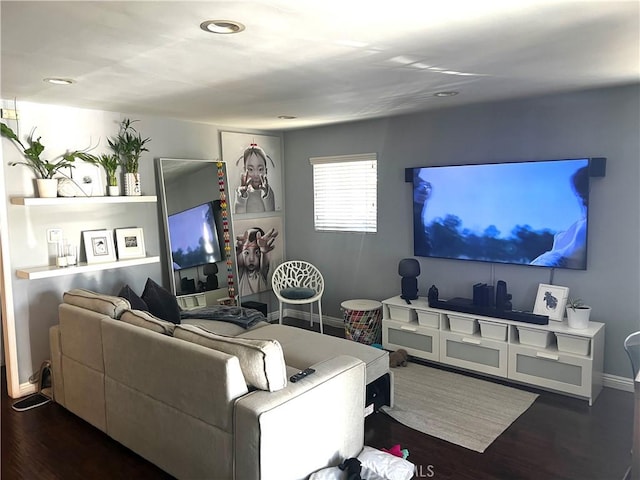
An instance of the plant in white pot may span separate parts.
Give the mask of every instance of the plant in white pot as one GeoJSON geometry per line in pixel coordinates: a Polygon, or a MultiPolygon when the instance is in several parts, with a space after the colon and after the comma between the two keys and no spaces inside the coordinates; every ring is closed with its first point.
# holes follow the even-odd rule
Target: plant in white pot
{"type": "Polygon", "coordinates": [[[139,168],[139,160],[142,153],[149,150],[144,146],[151,140],[148,137],[143,139],[140,133],[134,128],[132,124],[137,121],[124,118],[120,124],[120,128],[116,137],[108,140],[109,145],[117,157],[123,170],[125,178],[125,195],[141,195],[139,168]]]}
{"type": "Polygon", "coordinates": [[[576,329],[584,329],[588,328],[591,311],[591,307],[584,304],[581,299],[572,299],[570,298],[567,303],[566,309],[567,315],[568,327],[576,329]]]}
{"type": "Polygon", "coordinates": [[[117,169],[120,164],[119,159],[115,154],[107,154],[95,155],[88,153],[81,153],[77,156],[82,160],[93,165],[101,166],[105,171],[107,179],[108,191],[109,196],[119,196],[120,192],[116,173],[117,169]]]}
{"type": "Polygon", "coordinates": [[[0,123],[0,135],[10,140],[20,150],[26,161],[18,162],[9,162],[10,166],[22,165],[31,169],[35,175],[38,188],[38,193],[40,197],[56,197],[57,193],[58,179],[53,177],[58,173],[65,175],[61,170],[68,167],[73,169],[73,163],[82,151],[77,151],[67,152],[57,157],[51,161],[42,159],[41,156],[45,148],[40,141],[41,137],[34,138],[35,127],[30,133],[26,140],[28,147],[23,144],[13,130],[5,124],[0,123]]]}

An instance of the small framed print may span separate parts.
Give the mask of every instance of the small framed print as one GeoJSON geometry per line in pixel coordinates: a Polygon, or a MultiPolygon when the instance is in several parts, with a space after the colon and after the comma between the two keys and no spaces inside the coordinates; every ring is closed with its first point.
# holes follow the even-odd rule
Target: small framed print
{"type": "Polygon", "coordinates": [[[143,228],[123,228],[115,230],[117,249],[119,259],[138,258],[145,257],[146,253],[144,241],[143,228]]]}
{"type": "Polygon", "coordinates": [[[77,185],[81,192],[82,193],[76,196],[104,196],[104,189],[102,180],[101,169],[96,165],[85,162],[76,162],[71,169],[71,180],[77,185]]]}
{"type": "Polygon", "coordinates": [[[545,284],[539,284],[539,286],[533,312],[535,314],[548,316],[550,320],[559,321],[563,320],[565,308],[569,293],[569,288],[567,287],[545,284]]]}
{"type": "Polygon", "coordinates": [[[86,256],[88,264],[115,261],[116,259],[113,237],[113,233],[108,230],[83,231],[83,238],[86,256]]]}

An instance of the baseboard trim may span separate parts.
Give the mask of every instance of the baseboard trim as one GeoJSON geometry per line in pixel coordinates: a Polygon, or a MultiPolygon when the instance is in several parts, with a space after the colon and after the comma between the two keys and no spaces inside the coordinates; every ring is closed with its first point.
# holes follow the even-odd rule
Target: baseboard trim
{"type": "Polygon", "coordinates": [[[36,393],[37,389],[37,384],[28,382],[20,384],[19,389],[19,398],[35,393],[36,393]]]}
{"type": "MultiPolygon", "coordinates": [[[[297,319],[309,321],[311,320],[311,316],[310,312],[289,308],[285,308],[283,311],[283,315],[286,317],[296,318],[297,319]]],[[[323,313],[323,324],[326,325],[338,328],[342,328],[344,325],[344,319],[325,315],[323,313]]],[[[313,317],[314,324],[319,322],[319,315],[314,312],[313,317]]],[[[278,321],[278,312],[269,313],[269,319],[273,313],[275,313],[274,318],[275,321],[278,321]]]]}
{"type": "Polygon", "coordinates": [[[634,384],[631,378],[624,377],[608,374],[603,374],[603,386],[606,387],[625,391],[630,392],[634,392],[634,384]]]}

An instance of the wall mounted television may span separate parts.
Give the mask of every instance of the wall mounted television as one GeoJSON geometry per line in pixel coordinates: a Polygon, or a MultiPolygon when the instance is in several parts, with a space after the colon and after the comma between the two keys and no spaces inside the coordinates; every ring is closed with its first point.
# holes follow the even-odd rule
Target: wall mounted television
{"type": "Polygon", "coordinates": [[[587,244],[589,189],[589,158],[575,159],[424,167],[412,169],[413,191],[414,255],[417,256],[583,270],[587,269],[587,244]]]}
{"type": "Polygon", "coordinates": [[[220,233],[218,227],[221,223],[221,208],[219,199],[198,205],[183,211],[168,215],[168,222],[169,236],[174,272],[211,263],[222,261],[222,255],[220,245],[220,233]]]}

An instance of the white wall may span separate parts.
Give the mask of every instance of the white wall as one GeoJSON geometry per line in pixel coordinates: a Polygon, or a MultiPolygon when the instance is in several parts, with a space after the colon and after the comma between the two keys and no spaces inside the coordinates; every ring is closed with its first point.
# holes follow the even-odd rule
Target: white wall
{"type": "MultiPolygon", "coordinates": [[[[288,132],[284,136],[286,167],[285,171],[287,258],[305,258],[321,267],[326,282],[323,309],[328,315],[340,316],[340,302],[356,298],[384,299],[400,293],[400,278],[397,272],[399,260],[413,255],[411,186],[404,181],[404,168],[434,165],[592,157],[608,157],[606,177],[591,181],[588,271],[555,270],[554,284],[570,287],[571,295],[582,298],[593,307],[592,320],[606,322],[605,372],[629,378],[631,370],[621,343],[627,334],[640,328],[640,104],[639,85],[625,87],[604,89],[438,110],[419,114],[288,132]],[[313,231],[312,171],[308,157],[364,153],[378,152],[378,234],[320,233],[313,231]]],[[[438,259],[420,258],[419,294],[425,296],[430,285],[437,284],[441,298],[471,297],[473,283],[506,280],[516,309],[532,310],[538,283],[550,283],[549,269],[438,259]]]]}
{"type": "MultiPolygon", "coordinates": [[[[1,196],[7,203],[2,212],[8,222],[8,243],[2,247],[7,256],[6,271],[13,308],[9,308],[11,328],[15,327],[15,339],[19,384],[25,384],[32,373],[38,369],[42,361],[49,358],[48,328],[57,323],[57,308],[65,291],[71,288],[86,288],[115,295],[126,282],[140,294],[148,276],[167,286],[168,282],[166,266],[158,264],[37,280],[17,279],[15,269],[52,264],[53,251],[46,242],[46,228],[62,228],[65,237],[79,244],[82,230],[136,226],[144,229],[147,255],[164,255],[164,248],[161,244],[160,215],[159,205],[149,203],[93,206],[75,206],[63,209],[56,207],[23,207],[9,204],[9,196],[34,196],[33,173],[25,167],[8,166],[8,162],[22,160],[18,151],[8,140],[2,139],[1,196]]],[[[140,164],[143,194],[155,195],[157,191],[154,158],[163,157],[176,158],[215,159],[220,157],[219,128],[211,125],[160,118],[38,104],[18,103],[21,139],[25,137],[33,126],[37,126],[37,132],[46,148],[44,158],[50,158],[69,149],[79,149],[100,141],[100,145],[93,153],[107,152],[106,137],[116,135],[120,120],[125,117],[141,120],[135,124],[143,136],[151,138],[148,153],[143,154],[140,164]]],[[[13,108],[13,103],[2,100],[2,107],[13,108]]],[[[215,180],[211,187],[217,192],[218,186],[215,180]]],[[[15,122],[7,122],[15,130],[15,122]]]]}

